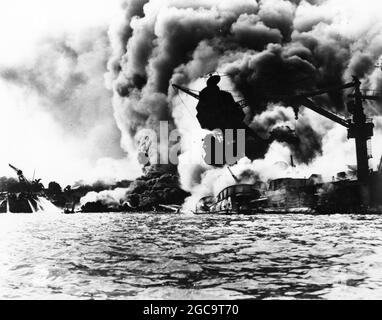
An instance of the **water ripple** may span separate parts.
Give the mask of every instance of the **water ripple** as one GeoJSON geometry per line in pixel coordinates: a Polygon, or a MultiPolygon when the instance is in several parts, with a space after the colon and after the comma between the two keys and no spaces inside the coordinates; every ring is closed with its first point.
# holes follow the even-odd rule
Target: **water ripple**
{"type": "Polygon", "coordinates": [[[190,216],[107,214],[80,214],[69,216],[51,216],[34,215],[0,216],[0,298],[7,299],[219,299],[382,299],[382,216],[303,216],[297,215],[221,216],[190,216]]]}

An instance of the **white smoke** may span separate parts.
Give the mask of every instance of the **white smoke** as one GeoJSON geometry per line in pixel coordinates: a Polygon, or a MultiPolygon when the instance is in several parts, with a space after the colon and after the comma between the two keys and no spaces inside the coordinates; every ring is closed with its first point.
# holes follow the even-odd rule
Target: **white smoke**
{"type": "Polygon", "coordinates": [[[99,192],[100,193],[94,192],[89,192],[86,196],[82,197],[80,201],[80,205],[82,206],[88,203],[95,203],[99,201],[103,204],[109,206],[107,207],[112,207],[120,205],[123,205],[126,199],[126,196],[130,189],[128,188],[118,188],[114,190],[107,190],[99,192]]]}
{"type": "MultiPolygon", "coordinates": [[[[217,71],[227,75],[220,84],[223,89],[232,91],[236,99],[245,98],[250,106],[246,111],[250,125],[259,133],[265,134],[268,128],[287,125],[299,133],[301,142],[297,151],[284,144],[273,142],[264,159],[251,162],[245,159],[231,169],[239,176],[244,170],[251,170],[264,180],[286,176],[307,177],[314,173],[322,174],[329,179],[339,171],[347,171],[349,165],[356,165],[354,141],[347,140],[347,133],[345,129],[308,110],[301,111],[300,122],[295,123],[293,112],[275,104],[267,96],[274,94],[292,94],[297,91],[334,86],[350,81],[353,74],[362,80],[364,89],[380,90],[382,82],[382,72],[373,66],[382,55],[382,13],[380,2],[375,0],[359,1],[327,0],[308,1],[264,0],[217,1],[211,0],[185,1],[168,0],[162,1],[150,0],[142,1],[132,0],[125,3],[123,17],[109,32],[113,49],[107,78],[114,93],[113,102],[117,123],[122,133],[122,145],[128,153],[136,152],[138,146],[135,135],[142,129],[158,129],[160,120],[168,120],[171,126],[179,129],[183,136],[183,151],[178,168],[183,188],[194,195],[188,203],[202,196],[214,194],[233,181],[226,169],[215,169],[206,165],[200,157],[201,134],[199,125],[195,120],[195,109],[196,101],[183,95],[178,96],[170,87],[171,81],[198,90],[203,89],[205,73],[217,71]],[[298,153],[297,168],[287,168],[279,163],[289,163],[292,150],[298,153]],[[189,165],[189,159],[196,155],[198,160],[189,165]]],[[[376,135],[373,140],[374,151],[373,168],[379,162],[382,134],[378,107],[370,103],[367,108],[368,115],[376,117],[376,135]]],[[[316,99],[322,105],[347,117],[343,94],[332,94],[316,99]]]]}
{"type": "Polygon", "coordinates": [[[54,37],[42,40],[37,50],[25,62],[9,66],[0,65],[0,75],[8,96],[13,97],[13,101],[3,107],[0,112],[2,117],[8,119],[7,124],[0,128],[1,143],[5,154],[1,167],[5,168],[4,174],[9,174],[8,161],[17,164],[32,177],[34,168],[38,169],[36,174],[46,183],[53,179],[63,184],[71,184],[80,179],[90,184],[100,180],[109,183],[124,179],[133,179],[140,175],[141,169],[135,160],[136,154],[127,155],[120,146],[121,134],[115,122],[112,110],[112,94],[105,86],[104,76],[111,51],[105,26],[83,30],[75,34],[59,34],[54,37]]]}

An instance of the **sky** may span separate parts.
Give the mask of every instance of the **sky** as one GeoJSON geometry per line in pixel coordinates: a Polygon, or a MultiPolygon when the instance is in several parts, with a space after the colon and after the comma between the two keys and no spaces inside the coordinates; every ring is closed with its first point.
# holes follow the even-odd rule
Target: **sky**
{"type": "Polygon", "coordinates": [[[119,11],[120,4],[120,0],[11,0],[2,0],[0,3],[0,38],[3,44],[0,54],[0,62],[13,63],[27,58],[32,52],[36,43],[43,38],[52,35],[63,32],[79,32],[83,29],[94,26],[110,23],[119,11]]]}
{"type": "MultiPolygon", "coordinates": [[[[31,178],[36,169],[36,177],[42,178],[45,185],[52,181],[57,181],[62,184],[69,184],[82,179],[86,181],[97,180],[97,175],[114,176],[118,178],[124,178],[123,165],[123,149],[117,150],[119,141],[117,134],[118,128],[110,121],[109,126],[113,136],[114,150],[109,151],[107,147],[108,141],[108,132],[104,133],[104,142],[105,148],[101,154],[88,152],[89,141],[90,137],[83,139],[75,139],[75,135],[67,132],[68,128],[58,124],[59,120],[43,108],[41,100],[35,92],[26,89],[13,83],[0,79],[0,176],[16,176],[7,165],[11,163],[23,170],[27,178],[31,178]]],[[[0,5],[0,37],[2,45],[0,52],[0,68],[34,65],[32,62],[41,50],[41,44],[44,39],[58,37],[69,34],[75,37],[90,28],[101,27],[107,27],[120,11],[120,0],[1,0],[0,5]]],[[[110,119],[114,119],[110,100],[110,112],[110,119]]],[[[97,129],[97,122],[92,126],[97,129]]]]}

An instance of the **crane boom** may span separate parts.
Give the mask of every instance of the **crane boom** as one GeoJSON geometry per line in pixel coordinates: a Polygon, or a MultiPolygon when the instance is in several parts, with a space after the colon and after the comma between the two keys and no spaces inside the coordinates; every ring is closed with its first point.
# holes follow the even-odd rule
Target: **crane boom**
{"type": "MultiPolygon", "coordinates": [[[[374,124],[368,120],[364,111],[363,104],[363,100],[378,100],[382,97],[369,95],[362,95],[361,90],[361,82],[355,75],[352,82],[334,87],[330,88],[317,90],[312,92],[304,92],[291,96],[270,96],[272,100],[278,99],[281,102],[285,102],[292,106],[298,119],[299,107],[304,106],[334,122],[343,126],[348,130],[348,139],[355,139],[357,164],[357,176],[361,186],[361,195],[363,204],[368,205],[370,202],[370,193],[368,189],[368,179],[370,175],[369,162],[371,155],[368,150],[368,142],[373,136],[374,132],[374,124]],[[352,99],[348,105],[348,110],[352,115],[352,119],[345,119],[315,104],[310,98],[329,93],[344,90],[354,88],[354,93],[347,96],[352,99]]],[[[173,84],[173,87],[186,93],[199,100],[199,95],[186,88],[173,84]]],[[[236,103],[240,106],[245,108],[246,105],[245,99],[236,103]]],[[[379,167],[380,173],[382,170],[382,158],[379,167]]]]}
{"type": "Polygon", "coordinates": [[[348,121],[325,109],[316,105],[313,101],[305,97],[300,97],[297,99],[295,99],[299,104],[304,106],[327,118],[349,129],[350,125],[348,121]]]}
{"type": "MultiPolygon", "coordinates": [[[[337,92],[335,91],[343,90],[355,87],[359,87],[360,81],[355,77],[353,77],[353,82],[348,83],[343,85],[333,87],[314,91],[313,92],[303,93],[290,98],[292,101],[304,106],[329,119],[349,129],[351,124],[347,120],[342,118],[335,114],[321,107],[316,105],[313,101],[308,98],[310,98],[332,92],[337,92]]],[[[295,109],[296,118],[298,110],[295,109]]],[[[294,107],[297,108],[299,107],[294,107]]]]}
{"type": "Polygon", "coordinates": [[[355,98],[348,105],[348,111],[353,115],[352,119],[346,120],[322,108],[315,105],[315,103],[307,98],[333,91],[333,89],[321,90],[290,97],[289,101],[294,102],[293,104],[297,117],[298,115],[298,107],[302,105],[307,107],[333,121],[340,124],[348,129],[348,139],[355,139],[356,146],[357,166],[357,174],[359,182],[361,183],[363,203],[368,204],[370,200],[367,184],[370,171],[368,162],[371,155],[368,150],[367,144],[373,135],[374,124],[367,119],[363,106],[362,101],[366,99],[373,100],[378,98],[375,96],[363,96],[360,89],[361,83],[358,78],[353,77],[353,82],[336,88],[336,90],[341,89],[341,90],[354,87],[354,94],[348,95],[349,98],[355,98]]]}
{"type": "Polygon", "coordinates": [[[174,84],[172,84],[173,87],[179,90],[184,92],[198,100],[200,99],[200,96],[197,94],[193,92],[187,88],[174,84]]]}
{"type": "MultiPolygon", "coordinates": [[[[191,96],[198,100],[200,99],[200,96],[189,89],[175,84],[172,84],[172,85],[174,88],[186,93],[191,96]]],[[[241,100],[236,102],[239,108],[243,109],[247,107],[248,107],[247,101],[244,99],[241,100]]]]}
{"type": "Polygon", "coordinates": [[[346,89],[350,88],[355,87],[356,83],[356,82],[355,78],[354,81],[350,83],[325,89],[323,89],[307,93],[303,93],[298,95],[300,97],[304,97],[306,98],[313,97],[324,94],[337,91],[346,89]]]}

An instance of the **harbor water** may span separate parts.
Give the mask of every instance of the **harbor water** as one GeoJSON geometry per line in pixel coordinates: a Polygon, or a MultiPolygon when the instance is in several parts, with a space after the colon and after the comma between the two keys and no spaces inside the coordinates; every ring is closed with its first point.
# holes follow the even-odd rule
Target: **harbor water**
{"type": "Polygon", "coordinates": [[[288,215],[228,216],[165,215],[111,213],[104,214],[51,215],[47,214],[15,215],[0,215],[0,299],[7,299],[340,299],[382,299],[382,216],[341,215],[323,216],[288,215]]]}

